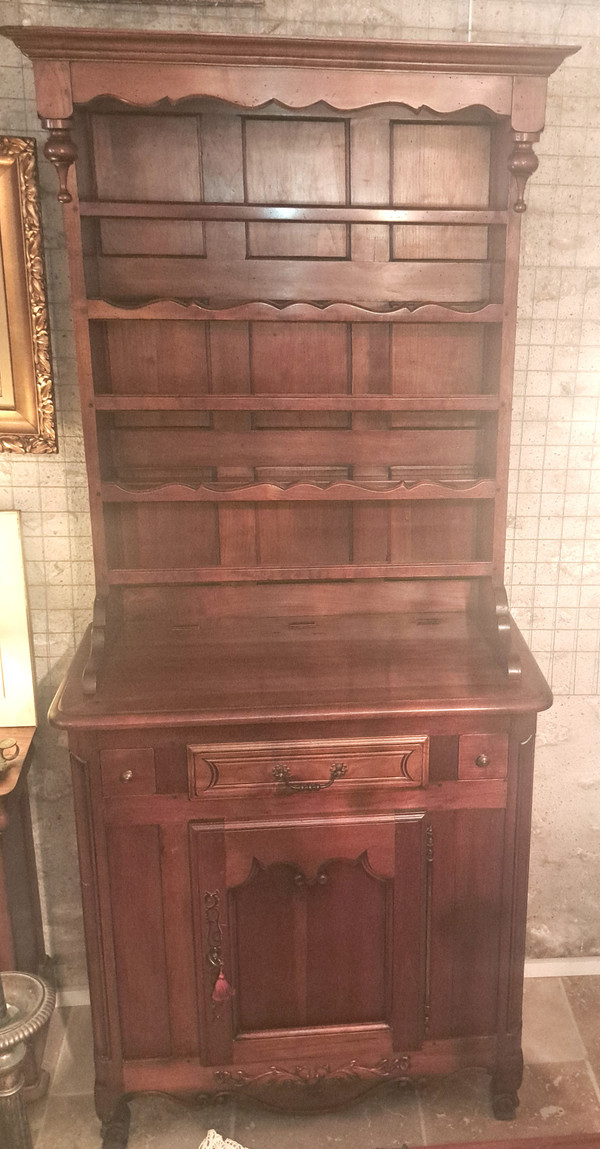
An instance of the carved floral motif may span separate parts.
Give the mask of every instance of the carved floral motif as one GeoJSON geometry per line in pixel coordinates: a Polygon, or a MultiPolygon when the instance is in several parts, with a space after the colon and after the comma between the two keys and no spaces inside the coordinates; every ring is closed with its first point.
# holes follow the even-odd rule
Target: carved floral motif
{"type": "Polygon", "coordinates": [[[344,1066],[333,1068],[327,1064],[317,1067],[298,1066],[292,1067],[285,1067],[272,1066],[260,1073],[253,1073],[242,1070],[218,1070],[214,1072],[215,1081],[219,1084],[239,1091],[267,1084],[284,1085],[313,1088],[326,1082],[342,1083],[349,1081],[359,1083],[405,1077],[410,1069],[410,1058],[406,1055],[396,1058],[384,1058],[371,1067],[362,1065],[355,1059],[344,1066]]]}
{"type": "Polygon", "coordinates": [[[33,363],[35,376],[38,434],[21,433],[0,435],[0,452],[11,452],[21,454],[37,454],[54,453],[57,449],[50,341],[40,209],[37,181],[35,143],[34,139],[0,136],[0,160],[14,160],[17,166],[26,276],[26,287],[30,311],[33,363]]]}

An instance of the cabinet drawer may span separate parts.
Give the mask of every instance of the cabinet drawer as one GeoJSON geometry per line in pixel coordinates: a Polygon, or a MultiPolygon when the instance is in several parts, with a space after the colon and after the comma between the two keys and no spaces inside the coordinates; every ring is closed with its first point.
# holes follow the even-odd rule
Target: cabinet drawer
{"type": "Polygon", "coordinates": [[[345,792],[370,788],[421,787],[427,785],[429,739],[425,736],[399,739],[394,737],[283,742],[196,745],[188,747],[190,795],[204,797],[247,796],[270,792],[290,795],[328,789],[345,792]]]}
{"type": "Polygon", "coordinates": [[[105,797],[152,794],[156,793],[155,757],[153,748],[124,748],[126,749],[104,750],[100,752],[100,765],[103,793],[105,797]]]}
{"type": "Polygon", "coordinates": [[[508,739],[506,735],[500,734],[469,734],[460,736],[458,773],[459,779],[472,779],[505,778],[507,773],[508,747],[508,739]]]}

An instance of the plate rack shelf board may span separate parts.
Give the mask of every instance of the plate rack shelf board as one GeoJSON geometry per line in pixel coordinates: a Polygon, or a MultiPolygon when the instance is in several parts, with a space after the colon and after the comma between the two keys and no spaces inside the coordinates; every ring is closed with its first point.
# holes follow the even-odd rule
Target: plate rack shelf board
{"type": "Polygon", "coordinates": [[[125,1122],[123,1096],[137,1091],[242,1092],[297,1111],[343,1103],[384,1080],[475,1065],[489,1068],[496,1116],[514,1115],[521,1075],[520,1023],[535,715],[550,704],[550,692],[510,617],[502,582],[520,223],[543,121],[547,77],[575,48],[228,37],[27,27],[3,30],[34,62],[38,107],[64,207],[92,514],[97,593],[93,624],[52,707],[52,720],[67,729],[72,757],[92,1001],[99,1115],[125,1122]]]}

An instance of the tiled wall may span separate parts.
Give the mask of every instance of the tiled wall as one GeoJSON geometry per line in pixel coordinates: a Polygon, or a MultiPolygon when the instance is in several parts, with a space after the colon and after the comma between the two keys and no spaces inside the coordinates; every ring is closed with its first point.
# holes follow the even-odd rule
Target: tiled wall
{"type": "MultiPolygon", "coordinates": [[[[558,696],[555,709],[541,720],[532,859],[530,949],[535,954],[600,953],[600,783],[595,763],[600,735],[599,681],[600,667],[600,448],[595,441],[600,399],[600,5],[598,0],[519,0],[268,0],[260,7],[172,7],[137,4],[13,3],[0,0],[0,22],[303,34],[490,41],[577,42],[584,46],[550,81],[547,128],[539,148],[540,170],[529,185],[522,265],[508,548],[507,584],[513,611],[558,696]]],[[[89,528],[63,237],[54,173],[42,159],[41,170],[60,442],[59,456],[31,459],[0,456],[0,507],[22,509],[40,705],[41,743],[32,781],[38,853],[49,950],[55,955],[62,984],[79,986],[85,978],[68,768],[63,738],[44,725],[44,709],[89,618],[93,594],[89,528]]],[[[12,45],[0,40],[0,132],[39,135],[31,72],[12,45]]]]}
{"type": "MultiPolygon", "coordinates": [[[[560,36],[585,43],[581,52],[551,80],[546,127],[539,149],[541,168],[531,186],[530,205],[524,236],[521,281],[511,491],[511,526],[507,556],[512,609],[558,695],[586,695],[598,693],[600,665],[600,444],[596,444],[600,391],[600,5],[561,7],[560,36]],[[596,40],[587,40],[594,29],[596,40]]],[[[536,5],[523,4],[521,8],[538,10],[536,5]]]]}

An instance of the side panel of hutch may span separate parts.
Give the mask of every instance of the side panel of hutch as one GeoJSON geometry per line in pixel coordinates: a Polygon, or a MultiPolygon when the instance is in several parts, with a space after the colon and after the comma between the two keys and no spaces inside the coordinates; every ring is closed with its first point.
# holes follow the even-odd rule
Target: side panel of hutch
{"type": "Polygon", "coordinates": [[[73,768],[93,1015],[99,1113],[107,1119],[121,1095],[139,1090],[244,1091],[297,1110],[347,1100],[382,1080],[476,1065],[490,1069],[495,1115],[513,1117],[522,1068],[520,1025],[535,713],[550,704],[549,691],[508,614],[502,579],[520,220],[544,114],[546,78],[572,49],[237,38],[21,28],[5,30],[34,61],[38,104],[65,207],[98,586],[94,622],[51,712],[68,729],[73,768]]]}

